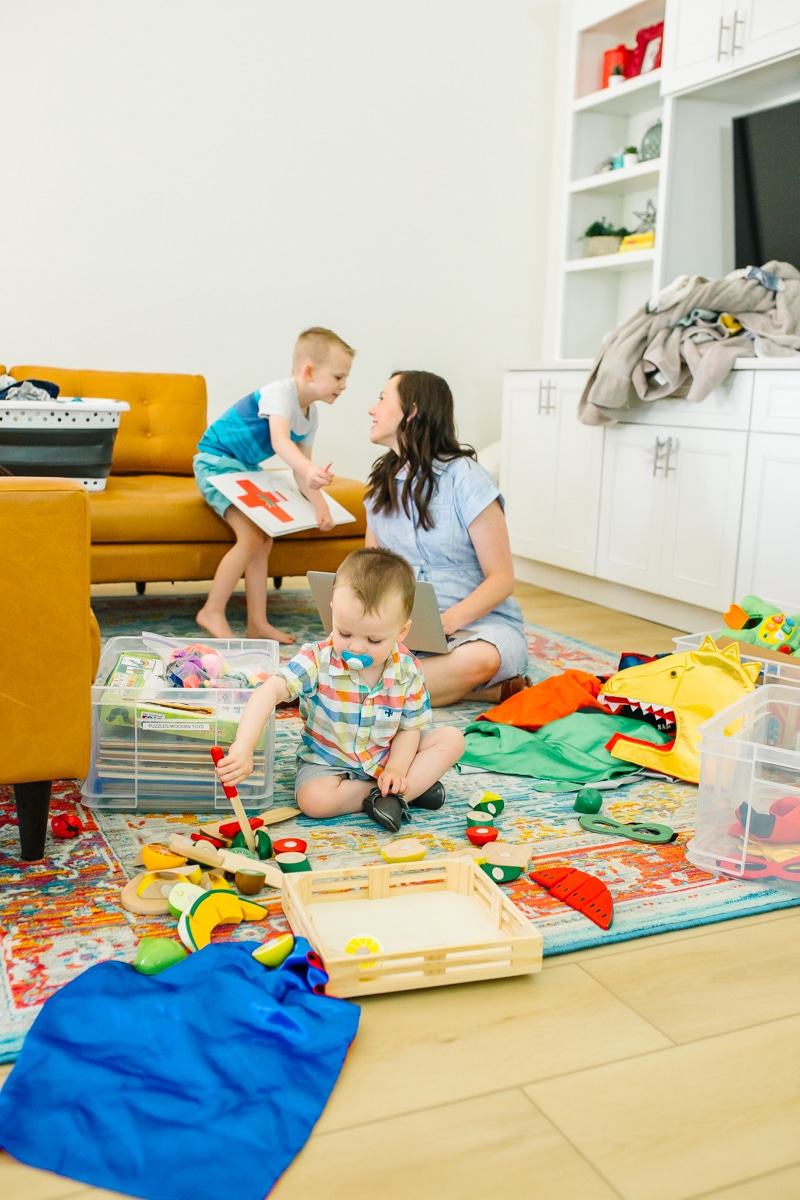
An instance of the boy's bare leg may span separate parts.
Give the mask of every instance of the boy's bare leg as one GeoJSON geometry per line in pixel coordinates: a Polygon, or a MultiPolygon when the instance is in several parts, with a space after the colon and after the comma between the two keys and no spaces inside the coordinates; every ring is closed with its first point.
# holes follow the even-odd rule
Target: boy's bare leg
{"type": "Polygon", "coordinates": [[[302,812],[311,817],[325,819],[340,815],[361,812],[364,800],[375,784],[360,780],[348,779],[342,776],[324,776],[311,780],[299,788],[297,794],[297,803],[302,812]]]}
{"type": "Polygon", "coordinates": [[[236,542],[219,563],[207,600],[196,616],[197,623],[215,638],[231,638],[233,634],[225,614],[226,606],[235,587],[253,556],[263,544],[266,535],[236,507],[232,505],[226,510],[225,519],[236,535],[236,542]]]}
{"type": "Polygon", "coordinates": [[[268,559],[273,543],[272,537],[266,536],[250,560],[244,572],[247,607],[247,638],[272,639],[282,644],[292,644],[297,640],[293,635],[277,628],[267,621],[268,559]]]}
{"type": "Polygon", "coordinates": [[[464,737],[460,730],[450,726],[440,726],[423,735],[419,749],[407,773],[408,785],[404,797],[409,803],[421,795],[444,775],[446,771],[458,761],[464,752],[465,744],[464,737]]]}

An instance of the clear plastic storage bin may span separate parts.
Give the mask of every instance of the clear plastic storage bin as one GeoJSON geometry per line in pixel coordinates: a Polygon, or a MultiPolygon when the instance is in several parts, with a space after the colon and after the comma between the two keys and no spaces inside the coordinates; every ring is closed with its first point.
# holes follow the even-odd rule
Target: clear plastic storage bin
{"type": "MultiPolygon", "coordinates": [[[[214,769],[209,749],[216,744],[228,748],[235,736],[241,711],[253,690],[216,688],[182,688],[169,685],[161,676],[157,655],[138,637],[111,638],[104,647],[92,696],[92,766],[82,789],[82,801],[91,808],[195,813],[232,810],[214,769]],[[145,655],[156,661],[156,673],[137,669],[139,657],[145,655]]],[[[270,719],[254,755],[254,772],[238,789],[245,809],[258,810],[270,805],[273,791],[274,717],[270,719]]],[[[203,643],[223,655],[247,652],[248,669],[273,673],[279,666],[278,644],[270,640],[242,639],[203,639],[203,643]]],[[[179,646],[196,645],[197,639],[170,639],[179,646]]]]}
{"type": "Polygon", "coordinates": [[[800,891],[800,688],[768,684],[755,690],[701,725],[701,762],[695,837],[687,846],[687,857],[702,869],[740,880],[762,881],[800,891]]]}
{"type": "MultiPolygon", "coordinates": [[[[785,661],[771,660],[764,660],[748,652],[749,643],[740,642],[740,656],[742,662],[757,662],[761,668],[761,673],[757,681],[758,686],[767,683],[784,684],[788,686],[800,686],[800,657],[785,655],[785,661]]],[[[731,635],[725,629],[704,633],[687,634],[673,638],[676,653],[698,649],[704,638],[711,637],[715,639],[731,635]]]]}

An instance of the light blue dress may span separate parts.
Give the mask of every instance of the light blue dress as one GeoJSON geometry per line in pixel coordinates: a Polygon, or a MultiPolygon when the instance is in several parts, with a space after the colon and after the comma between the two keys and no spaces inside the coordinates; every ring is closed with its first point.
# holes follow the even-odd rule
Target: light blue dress
{"type": "MultiPolygon", "coordinates": [[[[367,500],[367,522],[380,546],[402,555],[412,566],[418,579],[430,582],[436,591],[440,611],[444,611],[463,599],[485,580],[468,531],[469,524],[496,499],[504,506],[503,498],[492,476],[473,459],[461,457],[449,461],[433,463],[437,486],[429,510],[434,522],[433,529],[423,530],[416,525],[416,516],[409,518],[401,507],[390,513],[376,513],[367,500]]],[[[485,640],[496,647],[501,657],[500,669],[486,686],[525,672],[528,663],[527,647],[521,610],[514,598],[508,598],[489,614],[467,626],[475,632],[475,640],[485,640]]],[[[399,492],[406,477],[406,468],[402,468],[396,477],[399,492]]]]}

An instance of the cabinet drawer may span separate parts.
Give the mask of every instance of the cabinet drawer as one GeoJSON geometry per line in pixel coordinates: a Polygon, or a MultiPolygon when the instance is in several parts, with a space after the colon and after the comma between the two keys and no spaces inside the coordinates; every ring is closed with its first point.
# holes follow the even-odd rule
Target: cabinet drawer
{"type": "Polygon", "coordinates": [[[767,432],[793,434],[800,434],[800,370],[786,369],[769,369],[755,373],[751,429],[755,432],[767,432]]]}
{"type": "Polygon", "coordinates": [[[620,423],[625,423],[733,430],[747,430],[749,425],[754,371],[733,371],[721,385],[700,402],[666,398],[642,404],[622,417],[620,423]]]}

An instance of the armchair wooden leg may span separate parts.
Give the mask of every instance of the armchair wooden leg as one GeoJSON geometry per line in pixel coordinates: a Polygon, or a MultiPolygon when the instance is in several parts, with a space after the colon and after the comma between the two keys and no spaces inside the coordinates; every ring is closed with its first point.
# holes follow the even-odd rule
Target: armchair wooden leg
{"type": "Polygon", "coordinates": [[[282,586],[283,578],[282,576],[275,576],[273,579],[273,585],[275,590],[279,590],[282,586]]]}
{"type": "Polygon", "coordinates": [[[141,595],[145,594],[146,586],[146,582],[141,581],[137,581],[135,584],[137,594],[141,595]]]}
{"type": "Polygon", "coordinates": [[[43,858],[48,821],[52,784],[51,780],[14,784],[14,789],[17,812],[22,861],[34,861],[43,858]]]}

